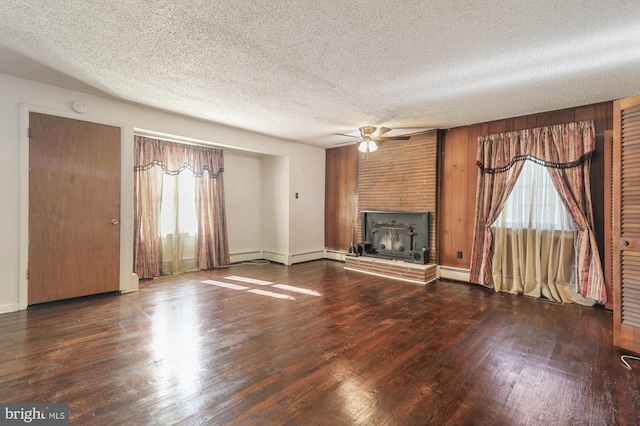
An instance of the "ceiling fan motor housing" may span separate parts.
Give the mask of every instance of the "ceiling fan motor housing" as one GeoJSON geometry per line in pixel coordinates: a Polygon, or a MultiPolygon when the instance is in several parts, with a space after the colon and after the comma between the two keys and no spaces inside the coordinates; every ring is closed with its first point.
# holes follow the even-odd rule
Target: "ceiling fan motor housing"
{"type": "Polygon", "coordinates": [[[374,132],[375,132],[377,128],[374,126],[364,126],[359,128],[360,132],[360,133],[363,139],[369,139],[374,132]]]}

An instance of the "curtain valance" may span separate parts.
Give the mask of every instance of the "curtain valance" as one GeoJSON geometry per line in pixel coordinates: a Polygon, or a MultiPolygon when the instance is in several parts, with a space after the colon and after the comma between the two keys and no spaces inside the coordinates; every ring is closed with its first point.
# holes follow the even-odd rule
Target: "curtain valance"
{"type": "Polygon", "coordinates": [[[136,134],[135,141],[137,147],[135,151],[135,162],[134,171],[140,171],[147,170],[155,166],[159,166],[167,174],[172,175],[176,175],[187,169],[191,171],[195,177],[203,177],[205,169],[211,178],[216,178],[220,173],[224,171],[224,161],[221,149],[176,143],[138,136],[136,134]]]}
{"type": "Polygon", "coordinates": [[[478,140],[477,164],[482,173],[492,174],[505,172],[512,168],[514,164],[520,161],[529,160],[546,167],[564,169],[580,166],[595,153],[595,134],[593,121],[580,121],[571,123],[482,136],[478,140]]]}

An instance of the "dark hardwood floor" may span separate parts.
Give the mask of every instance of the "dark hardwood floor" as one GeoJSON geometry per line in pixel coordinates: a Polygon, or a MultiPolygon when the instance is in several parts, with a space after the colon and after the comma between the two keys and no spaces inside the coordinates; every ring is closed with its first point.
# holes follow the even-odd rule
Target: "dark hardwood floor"
{"type": "Polygon", "coordinates": [[[638,425],[640,415],[640,363],[631,360],[632,371],[622,367],[621,352],[612,346],[612,313],[603,309],[541,302],[527,297],[498,293],[479,286],[442,280],[423,286],[346,271],[338,261],[316,261],[287,267],[280,265],[241,265],[142,282],[140,292],[86,298],[37,306],[24,311],[0,315],[0,402],[69,402],[71,424],[126,425],[212,424],[250,425],[638,425]],[[250,278],[275,283],[246,282],[229,276],[250,278]]]}

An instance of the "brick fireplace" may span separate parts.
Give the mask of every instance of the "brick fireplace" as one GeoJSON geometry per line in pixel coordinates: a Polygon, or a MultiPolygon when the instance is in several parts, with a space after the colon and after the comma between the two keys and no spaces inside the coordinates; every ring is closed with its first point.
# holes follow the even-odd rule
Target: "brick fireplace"
{"type": "Polygon", "coordinates": [[[345,269],[417,283],[425,284],[435,280],[437,249],[436,238],[437,159],[438,131],[432,131],[427,133],[413,136],[407,141],[382,143],[376,152],[359,160],[357,179],[357,208],[355,229],[350,232],[356,234],[347,241],[367,243],[362,232],[367,223],[362,220],[364,211],[413,212],[429,212],[428,244],[411,243],[400,239],[407,237],[412,230],[407,227],[398,230],[396,225],[405,221],[385,222],[392,225],[386,229],[380,229],[377,234],[386,239],[383,250],[378,242],[368,241],[372,248],[376,243],[378,254],[386,250],[398,256],[392,259],[380,257],[362,256],[345,256],[345,269]],[[420,263],[414,263],[406,254],[412,254],[411,258],[417,253],[424,255],[420,263]]]}
{"type": "Polygon", "coordinates": [[[429,229],[429,258],[427,263],[436,263],[437,258],[436,229],[437,218],[436,214],[437,184],[437,131],[413,136],[408,141],[388,142],[380,145],[377,151],[366,158],[360,158],[358,167],[357,186],[356,237],[356,243],[362,241],[362,211],[399,211],[430,212],[429,229]]]}

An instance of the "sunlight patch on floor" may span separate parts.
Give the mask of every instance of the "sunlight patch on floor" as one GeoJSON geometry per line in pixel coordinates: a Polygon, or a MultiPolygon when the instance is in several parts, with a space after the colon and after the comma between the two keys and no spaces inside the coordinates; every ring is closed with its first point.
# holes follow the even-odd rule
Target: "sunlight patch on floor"
{"type": "Polygon", "coordinates": [[[277,298],[281,299],[294,300],[295,300],[295,297],[278,293],[263,290],[255,289],[251,289],[253,290],[248,290],[248,292],[261,295],[277,298]]]}
{"type": "Polygon", "coordinates": [[[300,293],[315,296],[321,296],[321,294],[315,291],[307,289],[297,287],[284,284],[276,284],[272,286],[272,287],[284,290],[300,293]]]}
{"type": "MultiPolygon", "coordinates": [[[[228,276],[223,279],[264,286],[270,285],[271,287],[286,291],[312,296],[321,296],[323,295],[313,290],[282,284],[274,284],[271,282],[250,278],[238,276],[228,276]]],[[[292,296],[276,292],[256,289],[251,289],[251,287],[245,286],[214,280],[204,280],[203,283],[240,291],[246,291],[255,294],[289,300],[296,300],[296,298],[292,296]]]]}
{"type": "Polygon", "coordinates": [[[262,285],[269,285],[274,284],[271,282],[255,279],[245,277],[235,276],[228,276],[223,278],[225,278],[225,279],[244,282],[247,283],[262,285]]]}
{"type": "Polygon", "coordinates": [[[229,283],[220,282],[220,281],[208,280],[202,281],[202,283],[204,283],[218,286],[236,290],[246,290],[250,288],[248,287],[242,286],[229,283]]]}

